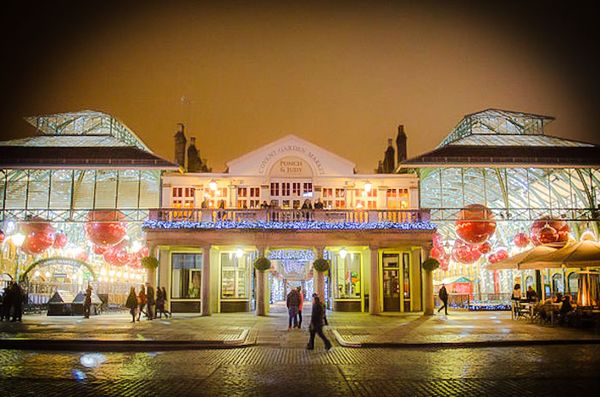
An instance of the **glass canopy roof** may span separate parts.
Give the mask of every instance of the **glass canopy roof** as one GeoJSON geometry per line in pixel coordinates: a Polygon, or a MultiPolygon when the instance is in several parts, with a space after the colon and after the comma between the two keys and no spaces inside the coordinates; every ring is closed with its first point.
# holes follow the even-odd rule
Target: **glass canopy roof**
{"type": "MultiPolygon", "coordinates": [[[[93,146],[134,146],[151,153],[149,148],[124,124],[114,117],[105,113],[94,111],[86,110],[85,111],[28,117],[24,119],[45,135],[44,140],[39,137],[32,138],[26,143],[31,146],[54,146],[66,136],[80,137],[80,145],[93,146]],[[59,136],[62,138],[51,141],[53,136],[59,136]]],[[[77,139],[75,142],[70,142],[70,146],[78,143],[77,139]]]]}

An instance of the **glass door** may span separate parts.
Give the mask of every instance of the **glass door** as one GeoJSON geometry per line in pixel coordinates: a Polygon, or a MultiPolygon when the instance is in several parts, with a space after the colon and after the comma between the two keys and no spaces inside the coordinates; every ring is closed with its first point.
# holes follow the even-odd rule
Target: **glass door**
{"type": "Polygon", "coordinates": [[[383,254],[382,260],[383,302],[383,311],[400,311],[401,296],[400,295],[400,279],[399,254],[383,254]]]}

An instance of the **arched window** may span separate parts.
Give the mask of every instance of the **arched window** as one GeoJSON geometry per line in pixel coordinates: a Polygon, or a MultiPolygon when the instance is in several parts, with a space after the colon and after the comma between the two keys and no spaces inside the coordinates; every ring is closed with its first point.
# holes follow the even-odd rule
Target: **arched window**
{"type": "Polygon", "coordinates": [[[534,285],[534,281],[532,276],[527,276],[525,280],[525,291],[528,290],[529,287],[532,287],[532,289],[534,285]]]}
{"type": "Polygon", "coordinates": [[[578,292],[578,274],[575,272],[571,272],[568,276],[567,281],[568,279],[568,287],[569,293],[573,294],[578,292]]]}
{"type": "Polygon", "coordinates": [[[563,278],[562,274],[558,273],[555,273],[552,277],[552,293],[555,294],[558,292],[564,294],[564,287],[563,278]]]}

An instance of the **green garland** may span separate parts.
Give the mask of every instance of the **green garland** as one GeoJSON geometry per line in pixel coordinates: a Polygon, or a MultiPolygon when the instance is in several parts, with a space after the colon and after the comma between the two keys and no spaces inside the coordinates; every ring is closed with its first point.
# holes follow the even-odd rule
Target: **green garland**
{"type": "Polygon", "coordinates": [[[141,258],[141,263],[144,268],[150,270],[156,269],[159,265],[159,260],[154,257],[148,256],[141,258]]]}
{"type": "Polygon", "coordinates": [[[329,261],[322,258],[317,258],[313,263],[313,268],[319,272],[325,272],[329,269],[330,265],[329,261]]]}
{"type": "Polygon", "coordinates": [[[433,271],[440,267],[439,266],[440,264],[438,260],[434,258],[429,258],[422,263],[422,268],[427,271],[433,271]]]}
{"type": "Polygon", "coordinates": [[[254,267],[259,271],[265,271],[271,268],[271,261],[265,257],[258,257],[254,262],[254,267]]]}

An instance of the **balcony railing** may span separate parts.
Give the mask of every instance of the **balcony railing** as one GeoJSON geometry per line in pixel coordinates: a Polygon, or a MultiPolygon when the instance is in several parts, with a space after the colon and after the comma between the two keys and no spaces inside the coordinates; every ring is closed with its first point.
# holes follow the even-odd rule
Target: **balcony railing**
{"type": "Polygon", "coordinates": [[[381,223],[386,222],[399,223],[426,222],[430,221],[430,215],[428,210],[316,210],[278,209],[196,209],[174,208],[164,208],[160,209],[151,209],[149,213],[149,221],[170,221],[209,222],[230,221],[235,222],[254,221],[290,223],[311,221],[333,223],[381,223]]]}

